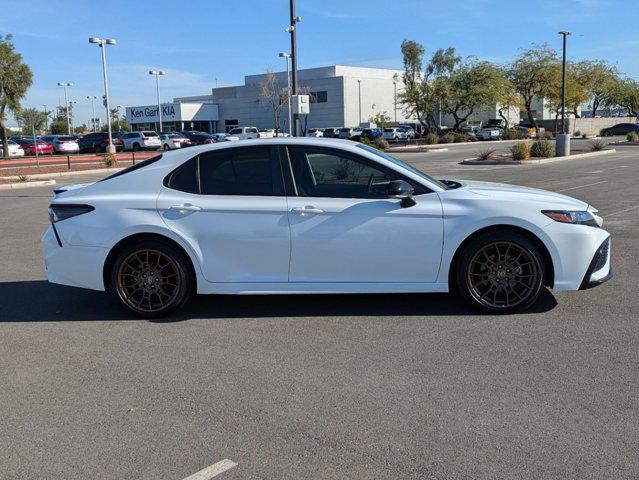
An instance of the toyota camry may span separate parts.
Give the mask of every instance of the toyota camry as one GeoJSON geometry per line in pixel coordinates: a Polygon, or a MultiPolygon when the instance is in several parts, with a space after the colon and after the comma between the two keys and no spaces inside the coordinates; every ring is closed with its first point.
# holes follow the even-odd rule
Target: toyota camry
{"type": "Polygon", "coordinates": [[[595,208],[577,199],[541,190],[494,183],[433,178],[379,150],[352,141],[321,138],[279,138],[218,143],[168,152],[136,164],[94,183],[57,187],[49,209],[51,223],[42,240],[46,275],[50,282],[114,293],[124,306],[143,317],[165,316],[183,306],[193,294],[304,294],[430,292],[455,292],[483,311],[505,313],[523,310],[535,303],[545,286],[557,291],[587,289],[611,278],[610,239],[595,208]]]}

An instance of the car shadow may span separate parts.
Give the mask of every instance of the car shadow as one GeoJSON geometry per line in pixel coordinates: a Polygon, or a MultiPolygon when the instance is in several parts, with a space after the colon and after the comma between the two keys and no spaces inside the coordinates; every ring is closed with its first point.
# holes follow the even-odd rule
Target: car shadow
{"type": "MultiPolygon", "coordinates": [[[[181,321],[198,318],[211,319],[234,318],[372,316],[443,316],[478,315],[477,311],[467,306],[461,298],[455,295],[435,293],[407,294],[313,295],[261,295],[241,296],[219,295],[201,295],[196,297],[182,310],[156,322],[181,321]]],[[[100,321],[121,320],[141,320],[121,306],[114,296],[106,293],[51,284],[45,281],[24,281],[20,282],[0,282],[0,322],[100,321]]],[[[551,310],[558,304],[550,291],[544,290],[539,300],[526,314],[541,313],[551,310]]]]}

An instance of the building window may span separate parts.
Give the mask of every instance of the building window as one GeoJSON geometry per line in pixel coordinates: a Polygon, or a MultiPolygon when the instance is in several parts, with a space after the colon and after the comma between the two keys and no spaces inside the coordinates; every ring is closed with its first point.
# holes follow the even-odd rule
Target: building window
{"type": "Polygon", "coordinates": [[[237,120],[225,120],[225,132],[227,133],[231,130],[239,125],[239,121],[237,120]]]}
{"type": "Polygon", "coordinates": [[[326,103],[327,101],[327,91],[320,91],[316,92],[311,92],[309,93],[309,97],[310,103],[326,103]]]}

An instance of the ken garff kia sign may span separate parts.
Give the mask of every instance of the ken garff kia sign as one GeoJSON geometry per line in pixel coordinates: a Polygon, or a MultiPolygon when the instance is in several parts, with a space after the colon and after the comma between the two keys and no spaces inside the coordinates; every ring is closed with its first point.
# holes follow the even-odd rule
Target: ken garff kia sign
{"type": "MultiPolygon", "coordinates": [[[[157,104],[156,106],[127,107],[126,115],[128,123],[139,123],[148,121],[149,122],[159,121],[157,104]]],[[[175,104],[166,104],[162,106],[162,117],[163,121],[173,121],[180,120],[179,109],[175,104]]]]}

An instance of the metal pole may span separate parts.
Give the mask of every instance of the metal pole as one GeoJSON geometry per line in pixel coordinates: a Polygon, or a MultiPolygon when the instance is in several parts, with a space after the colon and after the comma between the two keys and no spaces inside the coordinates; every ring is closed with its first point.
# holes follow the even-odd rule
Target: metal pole
{"type": "Polygon", "coordinates": [[[159,125],[159,129],[161,133],[163,130],[162,119],[161,102],[160,95],[160,91],[159,74],[155,74],[156,79],[157,101],[158,107],[159,125]]]}
{"type": "Polygon", "coordinates": [[[396,82],[393,82],[394,88],[394,120],[396,124],[397,122],[397,97],[396,82]]]}
{"type": "Polygon", "coordinates": [[[93,131],[96,132],[97,130],[96,122],[95,109],[95,97],[94,95],[91,99],[92,105],[92,119],[93,131]]]}
{"type": "Polygon", "coordinates": [[[108,132],[109,144],[107,149],[107,153],[115,153],[115,148],[112,141],[112,130],[111,125],[110,106],[108,90],[108,80],[107,73],[106,54],[105,52],[106,48],[106,44],[103,40],[99,45],[101,49],[102,53],[103,73],[105,92],[105,104],[107,118],[108,132]]]}
{"type": "Polygon", "coordinates": [[[567,32],[560,32],[563,37],[563,48],[562,71],[562,96],[561,117],[562,121],[561,128],[561,133],[565,135],[565,114],[566,92],[566,38],[569,33],[567,32]]]}
{"type": "Polygon", "coordinates": [[[48,131],[48,114],[47,105],[42,105],[44,106],[45,122],[45,131],[49,132],[48,131]]]}
{"type": "MultiPolygon", "coordinates": [[[[297,57],[296,34],[296,25],[295,0],[290,0],[290,25],[292,69],[292,95],[297,95],[298,84],[297,73],[297,57]]],[[[299,116],[296,112],[294,115],[294,136],[299,136],[300,132],[300,120],[299,116]]]]}
{"type": "Polygon", "coordinates": [[[36,164],[38,168],[39,166],[39,158],[37,148],[37,141],[35,131],[35,124],[32,124],[32,132],[34,144],[34,150],[36,158],[36,164]]]}
{"type": "Polygon", "coordinates": [[[66,84],[64,85],[65,101],[66,117],[67,123],[68,135],[71,135],[71,130],[69,112],[69,103],[68,98],[67,85],[66,84]]]}
{"type": "Polygon", "coordinates": [[[359,122],[358,126],[361,125],[362,119],[361,99],[361,80],[357,79],[358,84],[358,88],[359,108],[359,122]]]}
{"type": "Polygon", "coordinates": [[[288,102],[288,123],[289,135],[293,136],[292,120],[292,116],[291,93],[291,89],[290,66],[290,55],[284,59],[286,59],[287,73],[287,80],[288,102]]]}

